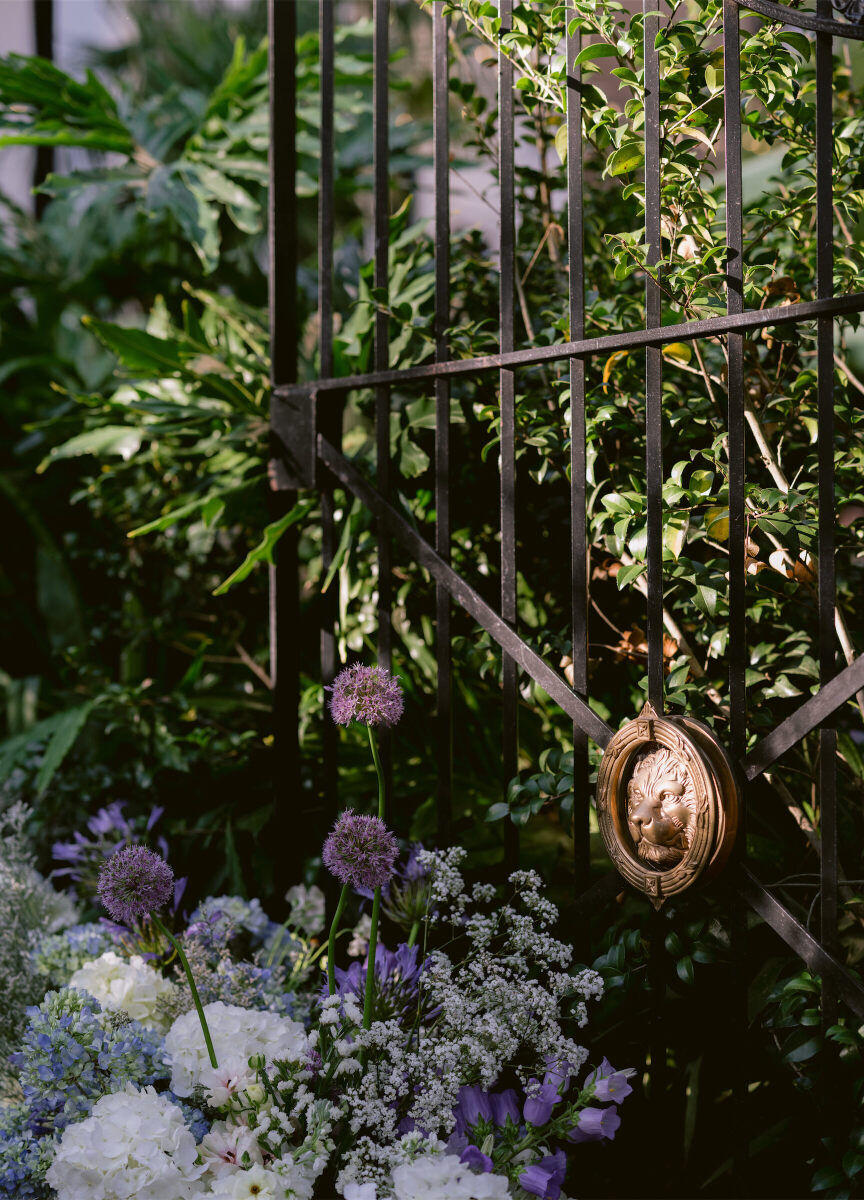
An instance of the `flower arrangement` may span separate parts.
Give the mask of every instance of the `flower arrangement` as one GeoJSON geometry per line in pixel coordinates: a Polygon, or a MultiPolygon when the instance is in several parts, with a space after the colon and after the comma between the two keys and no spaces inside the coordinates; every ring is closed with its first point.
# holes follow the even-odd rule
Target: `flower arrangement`
{"type": "MultiPolygon", "coordinates": [[[[588,1064],[589,1052],[578,1039],[603,982],[595,972],[571,967],[571,949],[553,935],[557,914],[534,871],[511,873],[504,895],[491,885],[465,880],[465,850],[412,848],[399,866],[400,849],[380,815],[343,812],[325,843],[322,860],[343,885],[326,941],[322,892],[299,885],[287,893],[291,911],[283,926],[272,922],[257,901],[208,896],[181,929],[164,914],[174,888],[172,871],[162,856],[137,844],[116,847],[100,868],[97,892],[113,920],[34,935],[30,949],[32,978],[54,985],[26,1014],[26,1027],[14,1057],[18,1093],[0,1109],[0,1195],[25,1200],[261,1198],[276,1200],[481,1200],[497,1198],[560,1200],[581,1142],[613,1139],[632,1072],[588,1064]],[[365,948],[365,960],[345,964],[346,913],[356,898],[372,895],[371,919],[354,927],[351,949],[365,948]],[[407,938],[391,948],[379,939],[380,915],[407,938]]],[[[366,724],[380,781],[374,726],[398,721],[402,701],[398,681],[379,669],[355,669],[334,687],[333,716],[366,724]]]]}

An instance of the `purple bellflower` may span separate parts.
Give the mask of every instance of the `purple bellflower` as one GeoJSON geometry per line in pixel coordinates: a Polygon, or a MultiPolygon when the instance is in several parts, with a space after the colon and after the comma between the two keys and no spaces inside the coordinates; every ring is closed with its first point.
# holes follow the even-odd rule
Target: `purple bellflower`
{"type": "Polygon", "coordinates": [[[517,1128],[522,1122],[522,1115],[515,1090],[511,1088],[499,1093],[486,1092],[478,1086],[462,1086],[459,1092],[457,1104],[453,1110],[455,1118],[455,1132],[460,1135],[465,1134],[481,1121],[503,1128],[506,1124],[508,1117],[517,1128]]]}
{"type": "Polygon", "coordinates": [[[594,1085],[593,1099],[602,1103],[612,1102],[618,1104],[632,1093],[633,1089],[628,1082],[628,1077],[635,1073],[633,1068],[616,1071],[605,1056],[599,1067],[585,1079],[585,1087],[594,1085]]]}
{"type": "Polygon", "coordinates": [[[580,1111],[578,1123],[567,1135],[569,1141],[576,1144],[584,1142],[608,1140],[613,1140],[622,1120],[615,1106],[602,1108],[596,1107],[586,1107],[580,1111]]]}
{"type": "Polygon", "coordinates": [[[566,1173],[567,1166],[566,1155],[563,1150],[558,1150],[555,1154],[545,1157],[538,1163],[534,1164],[521,1173],[519,1179],[520,1186],[531,1195],[539,1197],[543,1200],[558,1200],[566,1173]]]}
{"type": "Polygon", "coordinates": [[[324,865],[345,885],[374,889],[385,885],[392,878],[398,853],[398,845],[395,838],[380,818],[356,813],[348,809],[340,815],[325,842],[322,855],[324,865]]]}
{"type": "MultiPolygon", "coordinates": [[[[555,1106],[561,1098],[556,1083],[543,1083],[526,1098],[523,1107],[524,1120],[529,1124],[536,1126],[545,1125],[549,1120],[555,1106]]],[[[536,1079],[531,1082],[537,1084],[536,1079]]]]}
{"type": "Polygon", "coordinates": [[[403,712],[404,705],[402,689],[396,678],[383,668],[355,664],[344,669],[335,679],[331,688],[330,711],[334,721],[338,724],[348,726],[353,720],[369,726],[392,727],[398,722],[403,712]]]}
{"type": "Polygon", "coordinates": [[[475,1145],[469,1144],[462,1152],[460,1156],[460,1162],[468,1166],[472,1169],[480,1173],[488,1173],[492,1171],[493,1167],[493,1160],[485,1154],[475,1145]]]}

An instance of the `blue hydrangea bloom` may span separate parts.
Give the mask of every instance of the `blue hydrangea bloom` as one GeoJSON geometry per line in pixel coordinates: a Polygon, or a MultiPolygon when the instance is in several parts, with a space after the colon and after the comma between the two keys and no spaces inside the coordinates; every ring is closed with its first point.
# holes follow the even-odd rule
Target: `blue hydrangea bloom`
{"type": "Polygon", "coordinates": [[[35,973],[46,980],[46,987],[64,987],[72,976],[85,962],[95,960],[107,951],[115,948],[116,942],[111,928],[106,924],[95,922],[70,927],[58,933],[39,936],[34,941],[31,954],[35,973]]]}
{"type": "Polygon", "coordinates": [[[40,1137],[29,1126],[29,1110],[26,1102],[0,1106],[0,1196],[16,1200],[42,1200],[51,1194],[44,1178],[53,1157],[54,1147],[53,1138],[40,1137]]]}
{"type": "Polygon", "coordinates": [[[129,1080],[141,1087],[169,1078],[160,1034],[118,1014],[103,1013],[96,999],[76,989],[64,988],[46,995],[41,1005],[28,1009],[28,1023],[21,1050],[11,1057],[11,1062],[19,1068],[21,1088],[29,1112],[28,1125],[35,1134],[59,1131],[71,1122],[85,1118],[101,1096],[120,1090],[129,1080]]]}

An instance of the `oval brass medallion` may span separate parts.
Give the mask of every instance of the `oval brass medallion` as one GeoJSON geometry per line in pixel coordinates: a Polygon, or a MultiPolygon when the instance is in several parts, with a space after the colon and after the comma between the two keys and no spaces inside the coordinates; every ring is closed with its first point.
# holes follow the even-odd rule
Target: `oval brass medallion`
{"type": "Polygon", "coordinates": [[[607,746],[599,768],[597,788],[597,810],[599,825],[607,850],[622,877],[647,895],[658,909],[667,898],[717,874],[729,856],[738,827],[739,789],[732,762],[709,728],[689,716],[661,716],[647,703],[638,717],[618,731],[607,746]]]}

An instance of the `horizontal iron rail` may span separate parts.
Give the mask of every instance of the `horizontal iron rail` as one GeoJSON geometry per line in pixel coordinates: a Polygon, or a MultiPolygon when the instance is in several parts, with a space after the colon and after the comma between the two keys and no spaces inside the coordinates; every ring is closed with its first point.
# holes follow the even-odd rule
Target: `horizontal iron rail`
{"type": "Polygon", "coordinates": [[[743,761],[745,777],[751,781],[767,769],[790,748],[832,715],[843,704],[854,696],[864,685],[864,655],[861,655],[828,682],[822,686],[818,692],[802,704],[768,735],[761,739],[743,761]]]}
{"type": "Polygon", "coordinates": [[[318,451],[320,460],[337,480],[357,497],[395,538],[412,554],[418,563],[429,571],[435,581],[446,587],[453,599],[481,625],[516,663],[528,672],[584,733],[602,747],[607,745],[613,734],[611,727],[597,715],[537,653],[533,651],[487,602],[461,578],[356,469],[353,465],[324,438],[318,435],[318,451]]]}
{"type": "Polygon", "coordinates": [[[820,316],[841,316],[864,311],[864,291],[833,298],[729,314],[654,328],[625,331],[579,341],[537,347],[474,358],[427,363],[408,368],[396,368],[340,377],[321,379],[274,388],[275,399],[288,400],[324,393],[341,393],[383,384],[398,384],[445,376],[467,375],[478,372],[520,367],[581,356],[589,356],[720,335],[730,332],[743,332],[812,320],[820,316]]]}
{"type": "Polygon", "coordinates": [[[799,10],[768,0],[735,0],[740,7],[760,14],[787,26],[831,34],[856,40],[864,40],[864,25],[841,22],[809,12],[799,10]]]}
{"type": "Polygon", "coordinates": [[[859,1019],[864,1019],[864,982],[854,975],[820,944],[817,940],[743,864],[737,872],[738,891],[749,904],[804,962],[808,968],[832,981],[838,995],[859,1019]]]}

